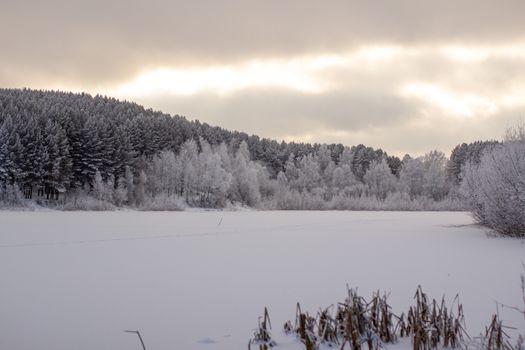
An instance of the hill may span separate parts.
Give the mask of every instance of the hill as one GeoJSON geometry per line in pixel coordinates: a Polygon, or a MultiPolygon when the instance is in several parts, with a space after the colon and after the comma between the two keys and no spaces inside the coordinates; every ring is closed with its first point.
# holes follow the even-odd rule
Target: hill
{"type": "MultiPolygon", "coordinates": [[[[413,159],[407,155],[402,161],[381,150],[361,145],[346,147],[341,144],[286,143],[189,120],[179,115],[171,115],[145,108],[137,104],[108,97],[66,92],[11,89],[0,89],[0,180],[4,201],[16,201],[16,192],[21,189],[25,198],[51,200],[60,198],[60,193],[83,193],[114,205],[136,205],[161,194],[183,198],[186,204],[198,206],[223,206],[233,202],[256,207],[264,202],[266,207],[292,209],[347,208],[357,205],[348,203],[348,198],[367,198],[383,201],[394,193],[403,194],[406,208],[415,197],[423,197],[438,202],[447,197],[453,182],[458,179],[462,166],[473,151],[470,145],[457,146],[451,162],[441,152],[432,152],[422,158],[413,159]],[[101,192],[111,192],[108,198],[101,192]]],[[[374,202],[364,207],[374,208],[378,204],[374,202]]]]}

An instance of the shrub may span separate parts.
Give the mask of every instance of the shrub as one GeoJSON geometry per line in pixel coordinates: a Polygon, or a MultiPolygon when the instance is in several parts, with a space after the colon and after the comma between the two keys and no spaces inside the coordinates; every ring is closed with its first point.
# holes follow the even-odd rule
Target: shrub
{"type": "Polygon", "coordinates": [[[460,192],[474,217],[479,223],[492,229],[501,235],[515,237],[525,237],[525,129],[522,127],[510,132],[503,143],[488,150],[484,153],[479,164],[467,164],[465,170],[460,192]]]}

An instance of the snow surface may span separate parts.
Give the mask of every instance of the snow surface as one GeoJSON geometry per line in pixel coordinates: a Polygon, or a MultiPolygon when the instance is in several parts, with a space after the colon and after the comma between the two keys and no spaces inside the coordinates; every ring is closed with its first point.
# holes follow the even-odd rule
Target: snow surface
{"type": "MultiPolygon", "coordinates": [[[[318,309],[343,300],[346,294],[346,284],[359,287],[361,294],[367,297],[375,290],[389,291],[394,312],[399,313],[408,307],[417,286],[421,284],[430,297],[440,298],[444,292],[450,302],[458,292],[465,309],[467,325],[471,334],[479,333],[496,310],[496,301],[517,306],[521,301],[520,278],[525,260],[525,245],[523,240],[488,238],[483,229],[472,225],[472,219],[465,213],[435,212],[145,212],[122,211],[118,212],[0,212],[0,349],[20,350],[37,349],[98,349],[141,349],[138,337],[123,330],[140,330],[148,350],[173,349],[199,349],[220,350],[245,349],[264,307],[268,306],[278,349],[302,349],[295,340],[282,334],[282,323],[294,317],[296,301],[300,301],[303,309],[315,313],[318,309]]],[[[506,324],[524,329],[525,321],[513,310],[499,310],[506,324]]]]}

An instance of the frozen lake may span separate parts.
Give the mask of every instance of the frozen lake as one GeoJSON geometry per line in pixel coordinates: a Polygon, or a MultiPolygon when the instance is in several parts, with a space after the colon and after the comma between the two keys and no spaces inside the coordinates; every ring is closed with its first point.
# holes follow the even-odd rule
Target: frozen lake
{"type": "MultiPolygon", "coordinates": [[[[148,350],[180,349],[185,350],[197,349],[222,350],[245,349],[264,307],[268,307],[277,341],[287,349],[301,349],[292,339],[281,335],[282,323],[295,317],[295,303],[300,301],[304,309],[314,313],[320,308],[344,300],[347,284],[358,289],[366,298],[377,289],[389,292],[394,312],[399,313],[407,308],[418,285],[431,297],[440,298],[444,292],[450,302],[458,292],[465,309],[467,326],[471,334],[478,334],[496,309],[496,301],[512,305],[521,305],[520,275],[525,258],[525,241],[487,237],[484,230],[473,225],[470,216],[464,213],[340,212],[196,212],[152,213],[124,212],[0,212],[0,349],[18,350],[39,349],[68,350],[74,349],[129,350],[142,349],[135,335],[122,332],[127,329],[141,331],[148,350]]],[[[525,328],[525,320],[511,310],[499,310],[506,325],[525,328]]]]}

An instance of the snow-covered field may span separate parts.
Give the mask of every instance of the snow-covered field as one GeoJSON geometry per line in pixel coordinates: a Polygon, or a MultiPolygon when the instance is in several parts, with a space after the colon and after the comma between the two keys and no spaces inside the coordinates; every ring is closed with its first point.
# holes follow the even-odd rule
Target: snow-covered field
{"type": "MultiPolygon", "coordinates": [[[[344,299],[347,285],[359,287],[361,294],[368,297],[372,291],[379,289],[390,292],[390,302],[397,314],[407,308],[418,284],[432,297],[440,298],[444,292],[450,301],[458,292],[464,306],[468,328],[471,334],[479,333],[496,309],[496,301],[519,306],[521,295],[519,279],[525,257],[525,241],[489,237],[464,213],[349,212],[198,212],[154,213],[122,212],[0,212],[0,349],[19,350],[41,349],[70,350],[141,349],[137,337],[122,330],[140,330],[148,350],[245,349],[264,307],[268,306],[276,340],[284,349],[300,349],[293,339],[282,335],[282,323],[294,317],[296,301],[300,301],[304,309],[315,313],[318,309],[344,299]]],[[[506,324],[525,329],[525,322],[515,311],[499,310],[506,324]]]]}

